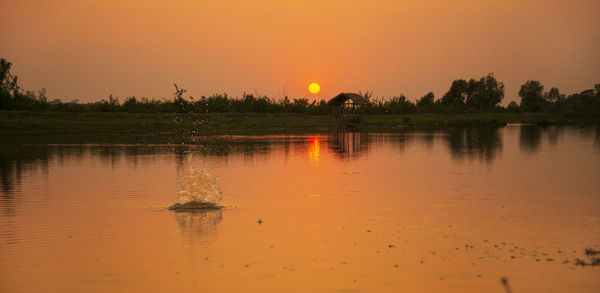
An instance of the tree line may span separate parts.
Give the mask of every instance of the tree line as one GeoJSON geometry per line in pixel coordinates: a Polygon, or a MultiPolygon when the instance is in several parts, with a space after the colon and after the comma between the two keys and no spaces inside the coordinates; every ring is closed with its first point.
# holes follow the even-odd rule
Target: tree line
{"type": "MultiPolygon", "coordinates": [[[[173,98],[167,99],[157,99],[139,98],[134,96],[128,97],[122,102],[111,95],[106,99],[92,103],[64,102],[58,99],[48,101],[45,88],[37,92],[23,89],[18,84],[18,77],[11,74],[12,63],[0,58],[0,110],[79,112],[118,112],[141,113],[290,113],[325,114],[331,113],[331,107],[324,101],[309,100],[305,98],[290,99],[287,96],[279,99],[243,93],[242,98],[219,94],[197,98],[185,95],[188,91],[174,84],[173,98]]],[[[520,103],[512,102],[505,107],[500,105],[505,93],[504,84],[491,73],[477,80],[473,79],[467,80],[461,79],[453,81],[448,91],[438,100],[431,91],[413,103],[404,95],[387,98],[373,98],[371,93],[361,94],[370,102],[357,111],[369,114],[453,113],[494,112],[550,112],[563,113],[600,112],[600,84],[596,84],[594,88],[567,96],[554,87],[544,92],[544,87],[539,81],[533,80],[526,81],[520,88],[519,95],[521,99],[520,103]]]]}

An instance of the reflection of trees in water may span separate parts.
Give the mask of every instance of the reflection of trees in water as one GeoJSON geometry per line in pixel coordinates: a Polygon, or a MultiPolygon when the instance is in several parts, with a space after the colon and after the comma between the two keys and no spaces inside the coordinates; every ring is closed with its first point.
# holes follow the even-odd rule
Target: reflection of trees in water
{"type": "Polygon", "coordinates": [[[22,175],[38,171],[47,176],[48,172],[49,166],[48,158],[52,157],[55,151],[46,147],[28,146],[9,144],[0,144],[0,211],[6,215],[14,215],[16,202],[21,199],[16,197],[14,191],[20,188],[22,175]]]}
{"type": "Polygon", "coordinates": [[[119,165],[121,158],[123,154],[122,150],[114,146],[108,146],[104,147],[101,147],[94,150],[97,154],[98,158],[106,164],[111,166],[111,168],[114,168],[119,165]]]}
{"type": "Polygon", "coordinates": [[[457,128],[445,130],[447,144],[453,158],[458,159],[462,159],[466,158],[470,159],[477,158],[484,160],[488,163],[492,163],[498,153],[502,152],[503,144],[500,128],[494,127],[475,127],[471,128],[457,128]]]}
{"type": "MultiPolygon", "coordinates": [[[[136,167],[140,160],[155,160],[155,155],[167,154],[174,155],[177,168],[183,170],[190,153],[196,156],[226,161],[232,155],[242,155],[245,162],[261,162],[274,150],[280,150],[286,159],[291,151],[305,156],[308,151],[310,136],[280,135],[282,136],[226,137],[210,137],[197,141],[198,144],[174,145],[54,145],[0,144],[0,200],[14,197],[13,191],[20,188],[22,175],[38,170],[46,174],[51,160],[61,165],[68,160],[80,161],[84,158],[96,159],[113,168],[125,163],[136,167]]],[[[501,128],[487,127],[477,128],[456,128],[433,131],[410,131],[392,134],[370,134],[365,131],[349,131],[332,133],[326,140],[329,150],[342,159],[357,158],[368,152],[369,148],[380,144],[402,151],[409,145],[416,143],[425,147],[430,147],[442,136],[454,159],[475,158],[491,162],[501,153],[503,146],[501,128]]],[[[545,143],[552,145],[557,144],[565,131],[565,127],[541,127],[533,125],[521,125],[519,131],[519,144],[522,152],[534,153],[539,150],[543,137],[545,143]]],[[[570,133],[578,134],[582,140],[591,141],[600,149],[600,127],[582,127],[570,129],[570,133]]]]}
{"type": "Polygon", "coordinates": [[[356,132],[346,131],[341,132],[335,132],[333,139],[333,143],[329,146],[332,151],[338,155],[343,158],[348,158],[357,157],[367,152],[370,141],[370,135],[365,131],[356,132]]]}
{"type": "Polygon", "coordinates": [[[209,210],[187,211],[178,211],[174,212],[175,218],[182,231],[184,237],[190,239],[192,242],[197,239],[202,238],[206,238],[209,234],[214,233],[217,229],[218,224],[222,218],[222,210],[209,210]]]}
{"type": "Polygon", "coordinates": [[[433,131],[428,131],[430,132],[426,132],[419,136],[418,137],[419,140],[422,144],[425,147],[429,150],[433,149],[434,140],[435,136],[433,131]]]}
{"type": "Polygon", "coordinates": [[[462,128],[448,129],[433,131],[412,131],[390,134],[370,134],[366,132],[340,132],[335,134],[333,142],[330,146],[331,150],[343,158],[348,158],[357,157],[363,154],[367,153],[369,147],[374,144],[378,144],[387,145],[402,152],[409,145],[417,144],[420,146],[431,150],[436,141],[440,136],[444,138],[451,152],[453,159],[462,159],[466,158],[471,159],[478,158],[487,162],[491,163],[499,153],[501,153],[503,144],[500,129],[495,127],[486,127],[476,128],[462,128]]]}
{"type": "Polygon", "coordinates": [[[562,135],[564,130],[564,127],[551,126],[546,128],[545,129],[545,130],[547,134],[548,141],[550,145],[555,146],[557,145],[558,141],[562,135]]]}
{"type": "MultiPolygon", "coordinates": [[[[370,139],[370,145],[385,145],[389,146],[395,150],[399,152],[404,152],[406,148],[410,145],[416,144],[422,141],[421,135],[415,135],[415,133],[409,132],[401,132],[403,133],[385,134],[380,134],[372,135],[370,139]]],[[[433,139],[433,134],[431,136],[433,139]]],[[[426,135],[429,136],[429,134],[426,135]]]]}
{"type": "MultiPolygon", "coordinates": [[[[49,166],[48,159],[53,156],[54,150],[45,147],[27,146],[6,144],[0,144],[0,192],[1,190],[0,197],[2,199],[12,197],[12,191],[20,186],[23,173],[35,170],[40,170],[47,175],[49,166]]],[[[63,156],[58,157],[62,158],[63,156]]]]}
{"type": "MultiPolygon", "coordinates": [[[[566,127],[555,126],[520,125],[519,143],[521,152],[531,154],[537,153],[543,143],[542,140],[547,141],[549,146],[556,146],[559,140],[564,134],[566,127]]],[[[578,133],[589,133],[582,136],[585,141],[591,140],[593,129],[585,127],[582,128],[578,128],[578,133]]]]}
{"type": "Polygon", "coordinates": [[[520,128],[519,144],[522,152],[533,154],[538,152],[540,147],[542,134],[542,127],[535,125],[521,125],[520,128]]]}
{"type": "Polygon", "coordinates": [[[597,149],[600,150],[600,126],[596,126],[595,129],[594,143],[597,149]]]}
{"type": "Polygon", "coordinates": [[[232,154],[243,154],[246,160],[256,161],[270,152],[273,145],[295,143],[301,145],[300,141],[282,140],[274,143],[264,139],[251,141],[235,140],[222,140],[206,141],[201,145],[72,145],[14,144],[0,144],[0,199],[11,196],[12,192],[20,187],[22,175],[39,169],[46,174],[51,160],[56,160],[60,166],[67,160],[81,161],[85,157],[91,157],[112,168],[118,167],[123,161],[137,168],[140,159],[154,160],[149,155],[174,154],[177,168],[183,170],[189,154],[225,159],[232,154]]]}
{"type": "Polygon", "coordinates": [[[583,126],[585,127],[578,127],[577,129],[577,133],[580,140],[589,141],[594,141],[594,144],[597,138],[597,127],[583,126]]]}
{"type": "Polygon", "coordinates": [[[272,145],[277,144],[288,143],[290,142],[285,140],[274,142],[270,142],[264,139],[261,140],[257,139],[246,140],[240,139],[219,139],[204,142],[204,144],[191,146],[188,151],[191,151],[195,154],[211,157],[227,157],[233,154],[242,154],[249,159],[269,153],[271,150],[272,145]]]}

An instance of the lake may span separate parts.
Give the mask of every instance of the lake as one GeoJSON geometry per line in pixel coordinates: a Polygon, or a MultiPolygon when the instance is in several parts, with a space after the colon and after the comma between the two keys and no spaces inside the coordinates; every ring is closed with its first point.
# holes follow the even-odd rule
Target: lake
{"type": "Polygon", "coordinates": [[[0,142],[0,292],[412,292],[506,292],[500,280],[506,277],[513,292],[600,292],[600,267],[575,265],[577,260],[590,263],[593,257],[584,253],[585,249],[600,250],[600,128],[510,125],[499,128],[461,128],[390,133],[345,132],[292,135],[222,136],[197,137],[187,144],[123,144],[55,143],[54,139],[34,138],[0,142]],[[216,176],[223,197],[221,210],[177,212],[166,209],[174,202],[179,182],[193,168],[206,169],[216,176]]]}

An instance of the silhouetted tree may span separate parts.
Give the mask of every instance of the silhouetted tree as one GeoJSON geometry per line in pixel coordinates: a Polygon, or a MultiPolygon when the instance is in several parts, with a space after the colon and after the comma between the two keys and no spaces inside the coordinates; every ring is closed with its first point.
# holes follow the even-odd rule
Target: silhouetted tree
{"type": "Polygon", "coordinates": [[[554,103],[560,99],[562,98],[564,99],[565,97],[566,96],[562,95],[558,89],[553,87],[545,94],[545,99],[550,102],[553,103],[554,103]]]}
{"type": "Polygon", "coordinates": [[[429,92],[418,100],[416,104],[419,110],[422,111],[430,111],[432,108],[434,104],[434,94],[431,92],[429,92]]]}
{"type": "Polygon", "coordinates": [[[467,106],[479,110],[477,111],[489,110],[493,109],[501,102],[504,97],[504,84],[496,80],[493,73],[491,73],[484,77],[483,77],[478,81],[471,79],[468,84],[466,102],[467,106]]]}
{"type": "Polygon", "coordinates": [[[544,110],[546,107],[546,101],[543,94],[544,87],[539,81],[533,80],[529,80],[522,85],[519,92],[519,95],[521,98],[520,108],[526,112],[535,112],[544,110]]]}
{"type": "Polygon", "coordinates": [[[174,102],[173,103],[176,111],[180,113],[188,112],[189,110],[189,101],[185,100],[183,96],[187,91],[186,89],[180,88],[176,85],[178,84],[173,83],[174,87],[175,87],[175,91],[173,94],[174,98],[174,102]]]}
{"type": "Polygon", "coordinates": [[[508,105],[507,108],[509,111],[513,112],[517,112],[521,109],[519,109],[519,105],[514,101],[511,101],[508,105]]]}
{"type": "Polygon", "coordinates": [[[566,102],[566,98],[564,94],[561,94],[558,88],[557,88],[552,87],[544,96],[548,109],[546,110],[549,110],[557,112],[565,112],[568,110],[566,102]]]}
{"type": "Polygon", "coordinates": [[[112,93],[111,95],[109,95],[108,99],[103,99],[99,102],[94,103],[93,108],[95,111],[104,112],[117,112],[119,109],[120,104],[118,99],[117,97],[113,97],[112,93]]]}
{"type": "Polygon", "coordinates": [[[598,95],[596,89],[591,89],[580,92],[582,93],[574,94],[569,96],[566,101],[567,107],[569,111],[578,112],[600,112],[600,95],[598,95]]]}
{"type": "Polygon", "coordinates": [[[17,84],[18,77],[11,74],[10,70],[12,66],[12,63],[3,58],[0,58],[0,89],[4,90],[9,91],[9,92],[18,90],[19,88],[17,84]]]}
{"type": "Polygon", "coordinates": [[[414,113],[416,108],[415,104],[409,101],[403,94],[398,97],[393,97],[387,101],[379,103],[381,108],[380,113],[386,113],[386,109],[388,113],[401,114],[410,113],[414,113]]]}
{"type": "Polygon", "coordinates": [[[444,105],[453,105],[460,106],[464,105],[468,94],[469,84],[465,79],[460,79],[452,82],[451,86],[447,93],[442,97],[441,102],[444,105]]]}
{"type": "Polygon", "coordinates": [[[2,57],[0,60],[0,109],[10,109],[11,100],[14,93],[18,91],[19,88],[17,84],[18,77],[11,74],[10,71],[12,64],[2,57]]]}

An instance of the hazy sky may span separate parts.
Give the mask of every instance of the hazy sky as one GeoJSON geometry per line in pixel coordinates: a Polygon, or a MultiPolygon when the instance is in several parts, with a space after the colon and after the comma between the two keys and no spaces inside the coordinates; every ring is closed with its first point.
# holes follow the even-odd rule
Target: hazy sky
{"type": "Polygon", "coordinates": [[[23,87],[36,90],[46,87],[49,97],[65,100],[95,101],[113,94],[124,100],[125,96],[171,97],[173,81],[190,91],[192,97],[225,92],[236,97],[246,92],[277,97],[286,94],[293,97],[329,98],[340,92],[372,91],[377,96],[407,95],[412,101],[432,90],[438,99],[456,78],[478,78],[492,71],[506,86],[505,104],[517,98],[518,87],[528,79],[538,79],[548,88],[555,86],[568,94],[593,87],[600,79],[600,0],[495,1],[477,0],[450,1],[318,0],[288,1],[277,0],[263,1],[200,1],[196,0],[144,1],[133,0],[103,1],[60,1],[0,0],[0,56],[11,61],[23,87]],[[307,86],[312,81],[321,83],[322,92],[315,96],[308,93],[307,86]]]}

